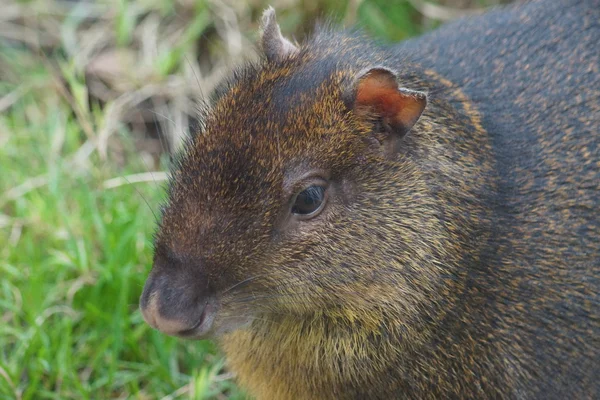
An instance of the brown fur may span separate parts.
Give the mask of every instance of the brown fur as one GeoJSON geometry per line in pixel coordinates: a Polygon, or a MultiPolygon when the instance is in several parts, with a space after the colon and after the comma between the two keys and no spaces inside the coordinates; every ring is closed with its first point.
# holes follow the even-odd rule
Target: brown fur
{"type": "MultiPolygon", "coordinates": [[[[443,34],[407,44],[405,48],[379,49],[357,35],[324,31],[290,55],[244,68],[222,89],[204,123],[204,129],[190,142],[172,177],[169,199],[157,236],[155,264],[142,300],[142,311],[155,317],[192,327],[204,304],[216,304],[215,320],[207,334],[217,339],[241,385],[259,399],[522,398],[592,398],[599,395],[600,349],[599,217],[600,195],[598,57],[587,53],[593,39],[577,33],[555,34],[555,41],[574,40],[573,57],[582,56],[573,73],[593,70],[586,85],[576,87],[582,99],[564,110],[553,105],[558,97],[550,91],[544,98],[510,96],[487,98],[482,95],[502,88],[485,86],[486,79],[511,83],[511,76],[480,76],[481,84],[446,71],[450,59],[410,57],[411,52],[423,42],[423,54],[434,54],[443,34]],[[356,100],[356,77],[363,70],[384,65],[396,69],[401,87],[428,92],[428,104],[421,117],[390,155],[386,133],[377,128],[376,117],[355,112],[349,104],[356,100]],[[317,217],[303,221],[289,216],[290,198],[305,186],[307,172],[329,181],[327,205],[317,217]],[[527,110],[530,122],[505,129],[494,112],[516,119],[527,110]],[[519,155],[528,148],[517,141],[538,139],[542,150],[528,159],[519,155]],[[534,103],[546,100],[545,116],[539,120],[520,102],[534,103]],[[595,132],[573,139],[573,123],[580,132],[595,132]],[[544,174],[544,186],[537,185],[538,174],[544,174]]],[[[475,25],[492,32],[497,20],[502,25],[537,13],[542,27],[546,13],[561,11],[565,20],[596,12],[594,2],[583,2],[577,9],[562,3],[539,2],[485,16],[475,25]]],[[[525,82],[545,88],[556,66],[548,62],[538,70],[526,70],[525,82]]],[[[593,17],[586,31],[593,38],[600,30],[593,17]]],[[[555,84],[568,94],[574,87],[563,79],[555,84]]],[[[494,47],[484,59],[512,49],[494,47]]],[[[537,57],[555,59],[551,51],[540,51],[537,57]]]]}

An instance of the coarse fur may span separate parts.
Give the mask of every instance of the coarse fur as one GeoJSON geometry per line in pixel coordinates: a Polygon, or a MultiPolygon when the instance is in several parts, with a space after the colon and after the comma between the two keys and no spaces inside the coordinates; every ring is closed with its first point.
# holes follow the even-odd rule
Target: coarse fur
{"type": "Polygon", "coordinates": [[[242,386],[258,399],[600,398],[600,198],[600,1],[540,0],[494,10],[481,17],[457,21],[423,37],[389,47],[378,47],[359,34],[324,28],[289,54],[242,66],[219,90],[199,132],[191,139],[172,174],[169,198],[156,238],[155,264],[141,300],[142,311],[176,322],[162,329],[175,334],[194,324],[209,304],[216,309],[211,335],[215,337],[242,386]],[[363,70],[383,66],[395,71],[400,86],[429,94],[426,110],[390,157],[379,123],[351,108],[357,78],[363,70]],[[310,171],[329,181],[327,203],[322,213],[307,221],[289,217],[290,202],[310,171]]]}

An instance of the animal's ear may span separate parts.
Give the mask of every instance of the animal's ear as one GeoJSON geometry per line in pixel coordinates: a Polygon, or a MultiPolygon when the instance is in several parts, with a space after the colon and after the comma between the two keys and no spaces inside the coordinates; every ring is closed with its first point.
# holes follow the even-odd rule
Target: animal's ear
{"type": "Polygon", "coordinates": [[[358,75],[355,81],[351,98],[352,109],[359,116],[373,120],[380,123],[382,129],[387,133],[388,141],[393,147],[388,150],[392,151],[398,139],[403,138],[419,119],[427,104],[427,97],[425,93],[398,87],[396,74],[386,68],[378,67],[365,70],[358,75]]]}
{"type": "Polygon", "coordinates": [[[270,6],[263,13],[261,21],[261,36],[262,48],[269,62],[279,60],[294,53],[298,50],[297,47],[284,37],[282,36],[280,28],[276,21],[276,16],[274,8],[270,6]]]}

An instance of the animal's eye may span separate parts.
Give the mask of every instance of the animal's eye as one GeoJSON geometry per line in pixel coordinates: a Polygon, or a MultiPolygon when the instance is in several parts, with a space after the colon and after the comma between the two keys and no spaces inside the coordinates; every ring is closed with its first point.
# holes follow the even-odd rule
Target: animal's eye
{"type": "Polygon", "coordinates": [[[292,213],[301,216],[315,216],[319,210],[320,211],[324,204],[326,190],[326,186],[312,185],[297,194],[291,210],[292,213]]]}

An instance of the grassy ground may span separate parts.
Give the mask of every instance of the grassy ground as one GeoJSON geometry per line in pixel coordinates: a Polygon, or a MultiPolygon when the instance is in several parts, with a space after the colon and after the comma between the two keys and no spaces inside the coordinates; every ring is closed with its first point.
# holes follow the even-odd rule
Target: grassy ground
{"type": "MultiPolygon", "coordinates": [[[[144,324],[136,304],[151,264],[154,215],[163,196],[162,181],[170,153],[194,123],[195,103],[214,86],[230,63],[253,55],[252,41],[256,38],[256,22],[267,1],[240,2],[147,0],[65,1],[0,1],[0,153],[0,398],[46,399],[125,398],[244,398],[232,382],[214,346],[208,342],[185,342],[165,337],[144,324]]],[[[459,10],[435,7],[417,0],[321,1],[274,1],[284,31],[301,39],[317,15],[332,15],[341,23],[360,23],[374,35],[387,40],[400,40],[432,27],[459,10]]],[[[469,8],[481,5],[465,3],[469,8]]]]}

